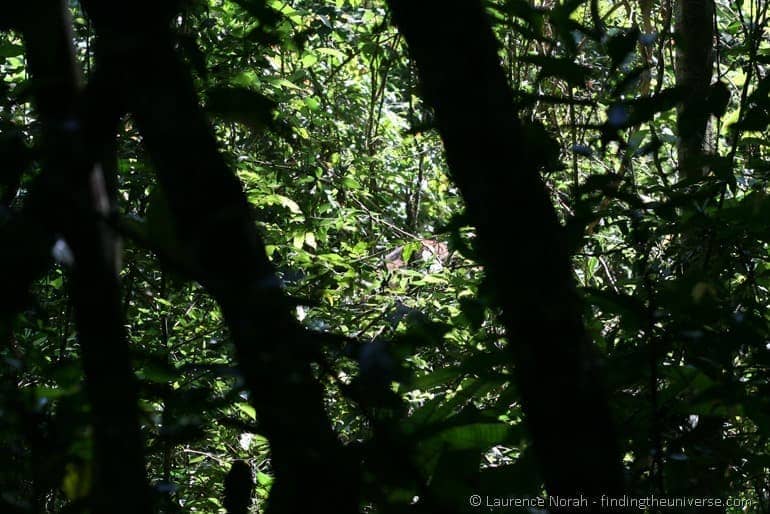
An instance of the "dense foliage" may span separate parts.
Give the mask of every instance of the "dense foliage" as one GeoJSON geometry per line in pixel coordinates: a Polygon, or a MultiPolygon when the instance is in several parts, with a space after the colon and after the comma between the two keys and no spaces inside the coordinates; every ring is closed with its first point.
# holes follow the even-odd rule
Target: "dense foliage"
{"type": "MultiPolygon", "coordinates": [[[[197,0],[182,4],[171,19],[173,41],[213,127],[224,162],[239,177],[254,222],[293,314],[309,335],[313,377],[321,384],[330,425],[357,462],[349,494],[358,495],[364,512],[464,512],[471,494],[526,497],[544,495],[553,464],[533,442],[543,431],[527,422],[533,403],[525,355],[512,348],[528,339],[535,347],[552,327],[522,328],[506,339],[507,319],[526,320],[530,289],[540,282],[556,313],[570,292],[554,290],[546,264],[538,268],[539,239],[558,238],[568,252],[592,355],[604,365],[584,368],[606,391],[626,494],[741,498],[751,505],[720,512],[770,512],[770,198],[768,1],[716,0],[706,29],[676,24],[678,11],[697,0],[641,0],[637,2],[489,0],[483,6],[499,45],[497,57],[524,128],[508,145],[522,168],[505,170],[487,198],[506,197],[489,231],[478,234],[467,179],[463,177],[436,91],[404,22],[392,19],[404,2],[371,0],[197,0]],[[711,50],[706,88],[691,88],[686,64],[688,30],[707,30],[711,50]],[[537,211],[521,212],[537,194],[527,167],[538,170],[562,227],[548,235],[537,211]],[[691,142],[700,118],[705,126],[694,150],[691,142]],[[501,263],[509,268],[504,274],[487,272],[501,263]]],[[[136,389],[147,476],[156,512],[239,512],[224,500],[228,472],[247,462],[255,480],[254,510],[268,501],[276,470],[259,405],[288,410],[276,388],[256,389],[242,370],[251,365],[231,345],[234,315],[219,309],[230,300],[193,270],[203,265],[180,232],[179,201],[168,192],[179,183],[155,177],[169,163],[151,140],[154,118],[128,112],[115,129],[114,175],[104,166],[112,209],[97,222],[122,238],[120,302],[136,389]]],[[[44,247],[46,263],[25,296],[7,287],[33,265],[32,254],[0,259],[3,300],[0,339],[0,512],[87,512],[99,481],[92,402],[78,328],[79,292],[71,232],[54,228],[44,247]]],[[[24,242],[38,237],[40,219],[66,218],[70,195],[45,178],[55,166],[32,51],[34,30],[14,22],[18,8],[2,6],[0,21],[0,252],[10,254],[19,221],[31,208],[43,213],[21,232],[24,242]]],[[[69,1],[77,66],[86,83],[85,99],[100,67],[99,41],[113,36],[98,1],[69,1]]],[[[147,44],[143,58],[115,60],[140,96],[152,91],[153,47],[147,44]]],[[[593,431],[598,420],[577,416],[549,429],[566,434],[593,431]]],[[[431,2],[438,24],[455,9],[464,2],[431,2]]],[[[132,10],[164,20],[157,3],[144,1],[132,10]]],[[[217,212],[203,202],[189,207],[203,221],[217,212]]],[[[168,100],[157,118],[174,117],[177,101],[168,100]]],[[[216,257],[226,262],[232,248],[222,247],[216,257]]],[[[292,410],[298,425],[315,423],[292,410]]],[[[469,108],[486,100],[468,93],[469,108]]],[[[44,10],[57,2],[26,1],[44,10]]]]}

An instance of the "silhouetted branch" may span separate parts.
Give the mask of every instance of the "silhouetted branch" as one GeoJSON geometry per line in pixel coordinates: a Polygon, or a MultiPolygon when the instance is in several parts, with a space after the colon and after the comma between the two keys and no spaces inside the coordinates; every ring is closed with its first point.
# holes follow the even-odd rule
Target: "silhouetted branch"
{"type": "Polygon", "coordinates": [[[250,215],[248,203],[235,174],[225,165],[210,126],[199,105],[190,75],[174,51],[165,3],[123,4],[119,10],[104,9],[103,2],[84,2],[98,34],[96,73],[109,75],[113,94],[125,104],[136,120],[170,207],[182,252],[191,258],[190,266],[195,278],[218,300],[230,329],[239,362],[259,418],[260,429],[270,440],[275,480],[267,512],[302,512],[307,505],[316,505],[341,514],[358,512],[357,476],[324,411],[322,389],[314,378],[304,348],[305,335],[292,315],[250,215]]]}
{"type": "MultiPolygon", "coordinates": [[[[49,190],[48,199],[54,206],[46,211],[33,211],[37,216],[50,217],[32,236],[30,243],[37,249],[51,240],[50,227],[60,230],[71,250],[72,279],[70,292],[73,300],[94,430],[96,472],[92,489],[92,511],[96,513],[150,513],[149,491],[144,476],[143,446],[138,421],[137,388],[131,366],[123,323],[116,263],[115,238],[100,218],[108,210],[109,203],[100,164],[89,156],[87,127],[90,121],[84,116],[78,72],[73,52],[67,2],[34,2],[28,16],[19,20],[34,85],[34,101],[42,125],[43,169],[60,190],[49,190]]],[[[26,265],[23,280],[29,280],[37,271],[36,267],[26,265]]]]}
{"type": "Polygon", "coordinates": [[[408,44],[421,76],[425,100],[435,111],[438,127],[444,143],[451,174],[463,193],[469,215],[477,228],[481,261],[486,267],[491,283],[496,284],[496,300],[504,309],[503,319],[513,350],[516,374],[529,426],[549,493],[559,495],[615,493],[622,490],[622,468],[599,365],[582,324],[581,311],[571,276],[569,257],[562,236],[562,231],[538,172],[547,155],[545,138],[533,135],[517,118],[513,97],[499,63],[498,46],[480,2],[465,0],[389,0],[394,19],[408,44]]]}

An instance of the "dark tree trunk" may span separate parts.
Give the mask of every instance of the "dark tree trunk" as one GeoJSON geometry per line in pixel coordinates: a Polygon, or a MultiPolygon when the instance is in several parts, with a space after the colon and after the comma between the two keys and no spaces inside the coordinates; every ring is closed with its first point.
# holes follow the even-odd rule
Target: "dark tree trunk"
{"type": "Polygon", "coordinates": [[[96,0],[84,2],[98,35],[96,73],[109,87],[102,93],[119,98],[135,118],[171,210],[182,254],[189,256],[189,269],[218,301],[230,329],[240,367],[251,394],[250,400],[257,410],[260,428],[270,441],[275,480],[267,512],[295,513],[312,506],[343,514],[358,512],[357,471],[335,434],[323,407],[323,391],[311,373],[305,333],[294,319],[264,249],[239,182],[219,152],[211,127],[198,103],[191,76],[174,52],[172,38],[167,28],[169,11],[164,3],[142,2],[122,4],[120,11],[96,0]]]}
{"type": "MultiPolygon", "coordinates": [[[[58,191],[48,190],[49,208],[37,214],[50,217],[43,226],[60,231],[71,249],[73,260],[71,290],[86,380],[86,389],[91,406],[95,448],[95,471],[91,497],[93,513],[150,513],[150,493],[144,477],[143,445],[138,422],[137,388],[130,362],[128,346],[123,326],[116,261],[115,239],[106,226],[108,203],[101,166],[89,156],[87,135],[90,122],[84,114],[79,77],[71,43],[70,22],[65,1],[34,2],[26,15],[19,19],[19,27],[24,37],[27,57],[34,85],[34,100],[42,126],[43,169],[49,183],[58,186],[58,191]]],[[[51,237],[47,230],[41,230],[35,246],[51,237]]]]}
{"type": "MultiPolygon", "coordinates": [[[[710,108],[708,98],[714,63],[714,0],[677,0],[675,30],[677,35],[676,76],[678,86],[682,88],[684,100],[678,111],[677,123],[679,135],[677,149],[681,179],[696,179],[703,176],[705,169],[702,160],[711,145],[710,108]]],[[[710,455],[702,455],[698,460],[710,464],[692,468],[694,489],[683,493],[697,496],[719,496],[726,490],[724,477],[727,467],[721,463],[713,463],[710,455]]],[[[702,448],[718,448],[724,446],[723,427],[724,420],[721,416],[703,415],[695,432],[681,451],[696,456],[702,452],[702,448]]],[[[691,256],[684,269],[684,273],[701,273],[708,277],[710,272],[701,244],[704,236],[700,233],[692,231],[684,234],[682,239],[683,249],[691,256]]],[[[729,365],[730,357],[719,355],[719,351],[712,348],[700,348],[696,346],[689,358],[698,368],[710,367],[713,362],[729,365]]],[[[711,508],[703,511],[714,512],[724,512],[725,508],[711,508]]],[[[713,378],[718,381],[722,379],[718,373],[713,378]]]]}
{"type": "Polygon", "coordinates": [[[232,464],[230,469],[224,480],[224,493],[223,504],[228,514],[248,514],[253,498],[255,486],[252,474],[252,470],[248,463],[241,460],[237,460],[232,464]]]}
{"type": "Polygon", "coordinates": [[[435,110],[438,128],[444,142],[451,175],[462,191],[470,218],[477,227],[481,263],[485,265],[491,283],[497,286],[497,298],[514,355],[515,370],[529,427],[549,494],[558,495],[617,493],[623,490],[622,467],[602,379],[601,369],[582,324],[580,303],[577,297],[561,229],[539,173],[539,140],[530,137],[516,116],[512,94],[499,63],[498,46],[479,1],[461,0],[389,0],[395,21],[406,40],[418,67],[426,103],[435,110]]]}
{"type": "Polygon", "coordinates": [[[677,120],[679,140],[677,148],[681,179],[695,179],[703,175],[702,157],[708,136],[710,113],[708,102],[708,92],[712,76],[713,60],[713,0],[678,0],[676,7],[676,17],[675,28],[678,39],[676,67],[677,85],[682,88],[684,101],[679,110],[677,120]]]}

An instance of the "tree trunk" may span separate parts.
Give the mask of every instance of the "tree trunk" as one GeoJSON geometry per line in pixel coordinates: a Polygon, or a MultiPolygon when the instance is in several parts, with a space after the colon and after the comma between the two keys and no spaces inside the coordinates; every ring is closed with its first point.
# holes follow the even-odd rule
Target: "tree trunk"
{"type": "Polygon", "coordinates": [[[406,40],[419,71],[426,103],[434,109],[452,177],[462,191],[469,215],[477,228],[480,259],[496,289],[497,301],[503,309],[503,319],[514,355],[515,371],[528,424],[549,494],[562,496],[614,494],[623,490],[622,468],[602,377],[601,367],[582,324],[581,308],[571,275],[570,262],[558,220],[538,171],[543,150],[518,119],[512,96],[499,63],[498,46],[479,0],[388,0],[395,21],[406,40]]]}
{"type": "Polygon", "coordinates": [[[708,95],[714,61],[713,56],[713,0],[677,0],[675,28],[678,39],[676,66],[677,85],[681,87],[684,100],[678,111],[677,123],[679,139],[677,149],[681,179],[696,179],[703,176],[704,168],[701,162],[708,136],[710,113],[708,102],[708,95]]]}
{"type": "MultiPolygon", "coordinates": [[[[677,149],[681,179],[697,179],[703,176],[706,169],[701,159],[711,146],[709,92],[714,66],[714,4],[712,0],[678,0],[675,13],[675,29],[677,36],[676,72],[677,84],[682,89],[684,100],[678,111],[677,123],[679,139],[677,149]]],[[[688,438],[689,442],[681,450],[698,461],[704,459],[711,464],[692,467],[693,488],[682,492],[687,495],[720,497],[725,488],[724,475],[727,467],[720,463],[713,463],[710,454],[703,455],[703,448],[719,448],[723,446],[723,416],[701,415],[697,429],[688,438]]],[[[704,266],[708,266],[702,247],[703,234],[695,230],[682,235],[682,250],[692,256],[685,261],[683,273],[703,275],[706,280],[710,273],[704,266]]],[[[729,357],[721,355],[717,349],[696,346],[688,358],[697,368],[710,370],[713,362],[725,364],[729,363],[729,357]]],[[[724,508],[703,509],[708,512],[725,512],[724,508]]],[[[720,381],[720,376],[713,376],[715,380],[720,381]]]]}
{"type": "Polygon", "coordinates": [[[72,47],[68,9],[64,1],[36,2],[19,25],[24,38],[27,58],[34,83],[34,101],[42,126],[43,167],[51,182],[59,186],[60,190],[49,195],[54,207],[49,209],[47,226],[55,226],[63,235],[72,252],[72,295],[94,431],[95,461],[94,482],[91,487],[91,506],[94,513],[150,513],[150,496],[144,473],[143,445],[138,420],[137,387],[131,366],[120,301],[115,239],[105,224],[108,202],[100,165],[92,159],[87,149],[89,120],[84,115],[80,83],[72,47]]]}
{"type": "Polygon", "coordinates": [[[210,126],[199,105],[191,76],[174,51],[165,3],[142,2],[122,5],[119,11],[96,0],[84,2],[98,34],[96,71],[109,86],[101,94],[119,98],[134,116],[172,212],[182,254],[189,256],[194,277],[218,300],[228,324],[242,372],[250,393],[250,402],[255,406],[261,431],[269,438],[275,478],[267,513],[301,513],[310,505],[342,514],[359,512],[358,473],[332,428],[323,406],[323,391],[311,372],[307,336],[293,317],[250,214],[249,205],[238,180],[225,163],[210,126]]]}

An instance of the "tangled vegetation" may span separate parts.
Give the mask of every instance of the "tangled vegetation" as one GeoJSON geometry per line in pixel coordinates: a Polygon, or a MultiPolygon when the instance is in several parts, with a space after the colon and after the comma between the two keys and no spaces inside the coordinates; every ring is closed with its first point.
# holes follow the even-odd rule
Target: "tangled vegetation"
{"type": "MultiPolygon", "coordinates": [[[[503,504],[474,506],[468,498],[678,497],[732,499],[731,505],[668,509],[649,507],[648,512],[770,512],[770,38],[767,0],[189,0],[81,1],[28,0],[0,6],[0,511],[10,513],[294,513],[311,511],[388,513],[533,512],[503,504]]],[[[553,512],[622,512],[594,505],[555,505],[553,512]]]]}

